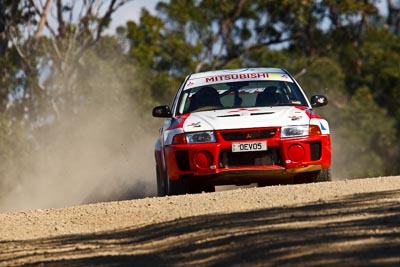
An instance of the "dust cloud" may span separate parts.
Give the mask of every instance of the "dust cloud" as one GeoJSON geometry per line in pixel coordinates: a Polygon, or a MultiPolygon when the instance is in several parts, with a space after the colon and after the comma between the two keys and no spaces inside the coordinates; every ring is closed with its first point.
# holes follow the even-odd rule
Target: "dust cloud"
{"type": "Polygon", "coordinates": [[[90,103],[69,118],[62,115],[52,124],[39,130],[32,139],[35,145],[28,156],[22,157],[20,161],[14,164],[25,170],[22,176],[17,179],[7,192],[0,192],[0,212],[16,211],[49,208],[56,208],[87,203],[148,197],[155,196],[156,192],[156,183],[153,151],[158,129],[154,125],[161,122],[150,117],[151,112],[136,107],[140,99],[136,99],[121,85],[114,81],[99,79],[98,75],[93,77],[95,84],[109,83],[113,86],[106,92],[91,92],[86,95],[86,99],[90,99],[90,103]]]}

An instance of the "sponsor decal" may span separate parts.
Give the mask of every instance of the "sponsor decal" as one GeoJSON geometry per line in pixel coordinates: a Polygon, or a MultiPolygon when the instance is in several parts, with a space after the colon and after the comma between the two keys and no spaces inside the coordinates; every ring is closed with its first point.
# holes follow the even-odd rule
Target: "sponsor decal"
{"type": "Polygon", "coordinates": [[[318,98],[317,102],[321,104],[322,104],[326,101],[322,98],[318,98]]]}
{"type": "Polygon", "coordinates": [[[302,117],[303,116],[291,115],[288,117],[293,121],[300,120],[302,117]]]}
{"type": "Polygon", "coordinates": [[[284,74],[280,73],[255,72],[248,72],[252,69],[242,69],[244,70],[233,71],[235,72],[230,71],[224,74],[221,72],[216,72],[219,73],[214,75],[210,74],[207,74],[211,76],[209,76],[198,78],[192,78],[185,84],[184,91],[195,86],[201,86],[209,84],[225,82],[248,81],[273,80],[282,81],[293,82],[289,75],[284,74]]]}
{"type": "Polygon", "coordinates": [[[201,127],[201,121],[197,121],[199,122],[192,123],[186,126],[191,127],[197,127],[195,128],[201,127]]]}
{"type": "Polygon", "coordinates": [[[226,81],[232,80],[247,79],[253,79],[268,78],[270,74],[266,73],[243,73],[241,74],[231,74],[215,76],[207,77],[205,78],[205,82],[207,83],[211,82],[226,81]]]}

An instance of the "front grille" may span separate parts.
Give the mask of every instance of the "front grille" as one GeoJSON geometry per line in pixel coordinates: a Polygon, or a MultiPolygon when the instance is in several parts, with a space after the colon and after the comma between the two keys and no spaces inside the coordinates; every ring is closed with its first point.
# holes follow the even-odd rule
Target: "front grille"
{"type": "Polygon", "coordinates": [[[219,167],[222,168],[235,167],[258,166],[263,166],[278,165],[283,166],[281,157],[278,148],[272,147],[266,151],[244,152],[233,152],[230,150],[221,150],[219,156],[219,167]]]}
{"type": "Polygon", "coordinates": [[[255,130],[235,131],[228,131],[220,132],[220,133],[224,140],[228,141],[243,140],[247,140],[262,139],[274,137],[276,133],[276,129],[269,129],[265,130],[255,130]]]}

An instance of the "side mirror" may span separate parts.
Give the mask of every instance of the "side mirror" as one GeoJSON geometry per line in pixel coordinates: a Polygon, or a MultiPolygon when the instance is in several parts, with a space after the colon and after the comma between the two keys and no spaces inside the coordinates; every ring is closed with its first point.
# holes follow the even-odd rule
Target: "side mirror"
{"type": "Polygon", "coordinates": [[[324,106],[328,104],[328,99],[323,95],[313,95],[311,98],[311,106],[316,108],[319,107],[324,106]]]}
{"type": "Polygon", "coordinates": [[[169,118],[173,115],[172,114],[170,110],[169,106],[165,105],[161,105],[163,106],[158,106],[154,107],[152,113],[153,117],[169,118]]]}

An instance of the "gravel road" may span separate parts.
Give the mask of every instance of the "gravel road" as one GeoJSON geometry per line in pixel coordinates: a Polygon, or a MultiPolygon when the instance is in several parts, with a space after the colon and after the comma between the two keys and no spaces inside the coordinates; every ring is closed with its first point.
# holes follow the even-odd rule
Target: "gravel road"
{"type": "Polygon", "coordinates": [[[400,266],[400,177],[380,177],[375,178],[308,184],[239,189],[193,195],[175,196],[100,203],[62,208],[6,213],[0,213],[0,266],[42,265],[51,266],[209,266],[400,266]]]}

